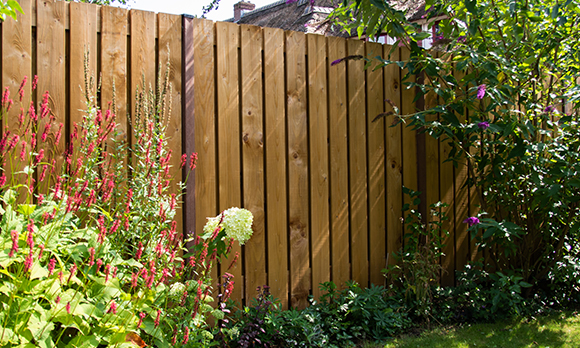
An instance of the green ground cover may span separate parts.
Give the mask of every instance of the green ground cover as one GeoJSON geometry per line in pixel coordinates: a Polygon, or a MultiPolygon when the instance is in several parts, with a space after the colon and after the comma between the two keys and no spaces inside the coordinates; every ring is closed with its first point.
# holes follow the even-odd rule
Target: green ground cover
{"type": "Polygon", "coordinates": [[[534,347],[567,348],[580,347],[580,312],[565,312],[529,319],[518,319],[497,322],[492,324],[477,324],[466,326],[437,328],[418,335],[409,335],[400,337],[388,342],[384,345],[366,345],[365,348],[377,347],[392,348],[423,347],[444,348],[488,347],[515,348],[534,347]]]}

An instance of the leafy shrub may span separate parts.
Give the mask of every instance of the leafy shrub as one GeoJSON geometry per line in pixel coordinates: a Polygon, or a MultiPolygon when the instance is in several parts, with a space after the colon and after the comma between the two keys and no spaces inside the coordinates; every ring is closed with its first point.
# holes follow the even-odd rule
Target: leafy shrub
{"type": "MultiPolygon", "coordinates": [[[[230,252],[226,245],[234,242],[220,225],[211,234],[194,238],[192,251],[184,256],[184,241],[173,218],[182,192],[171,193],[170,160],[172,153],[167,147],[164,124],[168,116],[166,97],[169,87],[167,74],[157,93],[140,91],[137,96],[138,112],[132,123],[137,143],[131,149],[131,162],[127,163],[127,145],[119,140],[113,102],[105,112],[98,108],[94,97],[87,94],[87,109],[81,124],[73,124],[64,154],[51,152],[58,147],[47,147],[48,138],[59,144],[63,137],[63,124],[58,125],[48,106],[49,94],[45,94],[37,114],[33,104],[19,116],[19,129],[6,129],[0,141],[0,155],[3,171],[0,180],[0,249],[0,346],[18,345],[29,347],[77,346],[94,347],[105,345],[126,346],[147,344],[162,347],[176,346],[203,347],[210,345],[214,337],[206,323],[209,316],[223,317],[223,308],[212,308],[211,262],[230,252]]],[[[7,88],[2,99],[2,116],[14,103],[7,88]]],[[[188,170],[195,169],[197,155],[192,153],[188,170]]],[[[188,155],[182,155],[182,167],[187,165],[188,155]]],[[[21,101],[25,79],[17,95],[21,101]]],[[[227,288],[231,290],[234,281],[229,277],[227,288]]]]}
{"type": "Polygon", "coordinates": [[[402,302],[389,296],[386,288],[374,286],[369,289],[361,289],[356,283],[350,282],[345,290],[337,291],[335,283],[327,282],[320,285],[322,290],[326,292],[318,302],[310,298],[310,305],[302,310],[293,309],[282,311],[280,307],[267,291],[267,286],[249,308],[242,309],[228,327],[226,335],[233,347],[335,347],[354,346],[356,342],[366,339],[379,340],[396,335],[411,324],[402,302]]]}

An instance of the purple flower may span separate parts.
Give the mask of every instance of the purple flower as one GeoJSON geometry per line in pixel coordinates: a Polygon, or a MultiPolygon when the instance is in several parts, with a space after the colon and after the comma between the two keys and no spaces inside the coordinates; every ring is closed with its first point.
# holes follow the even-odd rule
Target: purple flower
{"type": "Polygon", "coordinates": [[[490,125],[489,121],[484,121],[479,123],[478,122],[478,127],[483,130],[486,130],[490,125]]]}
{"type": "Polygon", "coordinates": [[[480,220],[476,217],[469,217],[463,221],[463,223],[467,223],[469,227],[473,227],[472,226],[480,223],[480,220]]]}
{"type": "Polygon", "coordinates": [[[339,64],[341,61],[342,63],[343,58],[339,58],[341,59],[334,60],[333,63],[332,61],[330,65],[333,66],[339,64]]]}
{"type": "Polygon", "coordinates": [[[551,113],[555,111],[556,109],[556,107],[552,105],[548,105],[544,110],[545,113],[551,113]]]}
{"type": "Polygon", "coordinates": [[[457,40],[458,42],[465,43],[466,39],[466,36],[459,36],[457,40]]]}
{"type": "Polygon", "coordinates": [[[477,93],[477,99],[478,99],[482,100],[485,95],[486,89],[486,85],[484,84],[482,84],[478,86],[477,93]]]}

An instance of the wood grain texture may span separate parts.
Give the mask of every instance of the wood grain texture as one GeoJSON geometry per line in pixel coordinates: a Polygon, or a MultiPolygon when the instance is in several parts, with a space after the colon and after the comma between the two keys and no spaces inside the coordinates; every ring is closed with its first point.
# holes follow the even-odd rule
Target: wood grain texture
{"type": "MultiPolygon", "coordinates": [[[[195,143],[195,94],[194,39],[194,19],[184,16],[182,19],[183,30],[182,45],[183,89],[182,119],[183,135],[183,140],[182,149],[187,159],[196,150],[195,143]]],[[[187,164],[182,170],[182,174],[187,179],[183,201],[184,227],[183,225],[184,237],[187,239],[195,236],[196,224],[195,173],[195,171],[191,171],[187,164]]]]}
{"type": "Polygon", "coordinates": [[[155,54],[155,48],[156,16],[154,12],[150,12],[137,10],[131,10],[129,14],[130,20],[130,49],[131,55],[129,60],[130,74],[129,78],[130,88],[129,96],[130,104],[130,120],[131,144],[136,144],[137,140],[134,133],[134,124],[138,121],[136,113],[136,102],[137,91],[142,92],[146,92],[150,89],[154,90],[156,82],[156,69],[154,61],[155,54]]]}
{"type": "MultiPolygon", "coordinates": [[[[418,191],[417,164],[417,155],[416,132],[409,127],[403,127],[402,134],[403,164],[403,185],[408,188],[415,191],[418,191]]],[[[402,115],[409,115],[416,112],[415,104],[414,100],[415,96],[415,88],[408,88],[407,83],[415,82],[415,76],[411,76],[403,82],[401,106],[401,111],[402,115]]],[[[410,51],[404,47],[401,50],[401,61],[407,61],[410,59],[410,51]]],[[[411,203],[410,197],[404,196],[404,203],[411,203]]],[[[402,71],[402,77],[408,73],[406,69],[402,71]]]]}
{"type": "Polygon", "coordinates": [[[253,233],[252,237],[245,246],[245,280],[247,297],[253,297],[257,288],[266,285],[265,207],[264,162],[263,108],[262,61],[263,33],[261,27],[241,25],[241,66],[242,138],[243,172],[243,204],[245,208],[251,211],[254,217],[252,229],[253,233]]]}
{"type": "Polygon", "coordinates": [[[327,86],[327,60],[326,39],[323,35],[308,34],[307,39],[308,58],[309,110],[310,166],[311,182],[310,192],[311,203],[311,236],[310,240],[312,257],[312,292],[316,300],[321,294],[318,284],[330,281],[330,267],[329,190],[328,147],[328,116],[327,101],[328,97],[327,86]]]}
{"type": "MultiPolygon", "coordinates": [[[[215,25],[212,21],[200,19],[192,19],[193,31],[193,55],[192,59],[194,66],[194,115],[186,114],[188,124],[190,117],[195,116],[194,139],[186,138],[186,151],[190,156],[192,150],[187,146],[193,139],[195,150],[198,154],[198,163],[194,177],[188,179],[194,181],[195,217],[195,223],[194,230],[196,235],[202,235],[204,226],[208,217],[213,217],[219,214],[218,204],[217,169],[217,151],[216,130],[217,123],[215,102],[216,98],[216,83],[215,78],[216,70],[214,49],[215,39],[215,25]],[[195,89],[196,85],[201,87],[195,89]]],[[[218,267],[213,267],[211,271],[211,278],[218,281],[218,267]]],[[[188,193],[191,192],[188,180],[188,193]]],[[[189,206],[187,213],[191,212],[189,206]]]]}
{"type": "MultiPolygon", "coordinates": [[[[45,149],[45,161],[49,164],[56,159],[56,167],[60,168],[63,162],[63,155],[65,148],[64,136],[56,145],[56,136],[60,124],[66,124],[66,85],[65,16],[65,2],[52,0],[37,0],[37,22],[36,59],[38,80],[37,95],[37,105],[39,109],[45,92],[49,92],[48,106],[51,110],[50,115],[56,119],[51,123],[45,143],[41,140],[42,134],[50,118],[46,117],[39,120],[38,125],[38,149],[45,149]]],[[[38,183],[39,193],[48,194],[50,186],[56,182],[54,175],[50,175],[51,171],[47,169],[47,174],[43,182],[38,183]]]]}
{"type": "MultiPolygon", "coordinates": [[[[343,63],[328,67],[329,120],[330,162],[330,205],[331,227],[331,258],[332,268],[331,279],[339,288],[343,288],[351,276],[350,269],[350,260],[349,225],[350,227],[349,211],[348,140],[347,118],[348,106],[346,76],[346,64],[343,63]]],[[[328,59],[329,63],[346,56],[346,40],[342,38],[328,37],[328,59]]]]}
{"type": "MultiPolygon", "coordinates": [[[[348,69],[349,127],[349,161],[351,217],[351,258],[352,278],[364,287],[368,286],[369,277],[368,260],[368,222],[367,217],[368,197],[367,174],[367,118],[365,100],[366,92],[364,62],[360,60],[348,60],[348,69]]],[[[347,43],[347,55],[364,55],[364,41],[350,40],[347,43]]]]}
{"type": "Polygon", "coordinates": [[[214,23],[208,20],[194,19],[194,31],[193,35],[194,43],[193,58],[194,64],[194,79],[197,85],[203,86],[203,88],[194,88],[195,128],[195,148],[198,155],[198,166],[195,177],[195,196],[197,197],[196,214],[199,217],[196,222],[196,232],[200,235],[207,220],[204,218],[215,216],[220,212],[217,207],[216,154],[216,141],[215,134],[216,130],[215,109],[215,73],[214,46],[215,40],[214,23]]]}
{"type": "Polygon", "coordinates": [[[266,166],[267,225],[268,271],[268,285],[273,296],[281,301],[282,308],[288,309],[288,245],[287,236],[288,230],[286,173],[287,169],[286,150],[286,125],[284,73],[284,31],[279,29],[264,28],[264,70],[265,108],[264,112],[265,122],[266,166]]]}
{"type": "MultiPolygon", "coordinates": [[[[401,222],[402,214],[402,203],[403,199],[402,188],[402,158],[401,139],[402,125],[390,126],[397,120],[392,116],[388,116],[385,121],[386,149],[386,174],[387,182],[386,187],[387,205],[386,209],[387,229],[387,262],[389,266],[396,265],[394,254],[402,248],[403,230],[403,226],[401,222]]],[[[384,68],[384,72],[385,112],[394,112],[392,104],[400,108],[401,96],[401,87],[400,70],[397,65],[391,64],[384,68]]],[[[388,55],[392,47],[384,45],[384,56],[393,61],[399,60],[400,54],[398,48],[393,52],[390,57],[388,55]]]]}
{"type": "MultiPolygon", "coordinates": [[[[169,92],[171,96],[168,102],[168,118],[165,120],[168,149],[172,150],[172,156],[169,162],[170,166],[169,174],[172,181],[169,193],[177,193],[180,189],[179,183],[183,182],[182,173],[180,166],[180,157],[183,152],[182,147],[182,102],[181,98],[182,92],[182,57],[181,53],[182,45],[182,20],[180,15],[158,14],[159,52],[159,61],[161,66],[169,61],[169,82],[171,87],[169,92]]],[[[183,234],[183,213],[180,203],[174,219],[177,223],[178,229],[183,234]]],[[[166,69],[161,69],[163,74],[166,69]]]]}
{"type": "MultiPolygon", "coordinates": [[[[386,203],[385,166],[385,119],[381,118],[373,122],[373,119],[384,111],[384,82],[383,69],[374,70],[378,62],[366,70],[367,90],[367,123],[368,141],[367,145],[368,159],[369,211],[369,252],[370,282],[376,285],[384,285],[386,279],[381,272],[386,266],[386,221],[385,217],[386,203]]],[[[382,56],[383,48],[381,44],[366,42],[366,57],[382,56]]]]}
{"type": "MultiPolygon", "coordinates": [[[[16,21],[10,18],[2,23],[2,86],[9,88],[14,104],[8,112],[3,115],[1,129],[3,133],[7,131],[18,134],[24,133],[19,130],[19,115],[22,111],[25,115],[31,106],[32,64],[32,45],[31,16],[18,13],[16,21]],[[22,100],[19,96],[19,88],[25,77],[27,81],[23,88],[22,100]]],[[[3,168],[7,179],[6,184],[14,187],[19,183],[31,187],[32,176],[27,178],[23,175],[14,173],[22,171],[30,160],[29,156],[31,149],[29,137],[23,138],[16,145],[12,153],[6,154],[7,162],[3,168]],[[24,160],[19,159],[19,155],[21,151],[25,152],[24,160]]],[[[25,187],[19,187],[18,192],[19,202],[31,202],[33,198],[25,187]]],[[[25,13],[30,13],[32,6],[32,0],[20,0],[19,3],[25,13]]],[[[28,121],[27,115],[24,121],[28,121]]]]}
{"type": "MultiPolygon", "coordinates": [[[[454,213],[455,225],[455,255],[456,261],[454,269],[461,271],[470,259],[470,250],[468,228],[467,224],[462,222],[469,216],[469,190],[467,186],[468,170],[467,158],[461,158],[456,168],[454,168],[455,181],[454,185],[455,191],[455,209],[454,213]]],[[[458,120],[462,123],[467,123],[468,117],[466,108],[463,112],[457,115],[458,120]]],[[[457,80],[461,81],[466,74],[464,72],[456,70],[454,74],[457,80]]],[[[458,91],[458,94],[462,94],[466,91],[458,91]]],[[[463,86],[463,83],[458,84],[463,86]]]]}
{"type": "MultiPolygon", "coordinates": [[[[451,161],[446,161],[449,157],[451,149],[447,139],[440,137],[440,153],[439,157],[440,165],[440,197],[442,202],[448,204],[448,207],[442,208],[442,212],[446,214],[448,219],[443,222],[442,229],[448,231],[448,235],[443,241],[444,246],[443,251],[444,255],[441,259],[442,271],[441,286],[453,286],[455,281],[454,270],[455,272],[455,221],[453,213],[455,209],[454,167],[451,161]]],[[[441,59],[449,59],[449,56],[442,56],[441,59]]]]}
{"type": "Polygon", "coordinates": [[[97,30],[98,26],[97,17],[97,6],[91,4],[70,2],[70,70],[69,74],[70,84],[69,91],[70,95],[69,116],[70,114],[69,124],[71,127],[75,123],[80,124],[87,106],[86,101],[85,93],[89,87],[89,94],[95,96],[96,91],[97,75],[97,30]],[[87,78],[92,78],[94,82],[92,86],[86,84],[85,80],[85,56],[88,56],[88,61],[87,78]]]}
{"type": "Polygon", "coordinates": [[[304,33],[286,32],[286,72],[288,123],[288,182],[290,250],[290,281],[291,307],[306,308],[307,300],[311,287],[309,243],[309,218],[308,165],[309,161],[308,144],[308,135],[306,81],[306,62],[305,58],[306,46],[306,39],[304,33]]]}
{"type": "MultiPolygon", "coordinates": [[[[128,141],[127,106],[127,38],[126,34],[128,25],[128,11],[124,9],[114,7],[104,6],[101,9],[101,49],[100,53],[101,61],[101,109],[104,110],[110,108],[115,117],[116,126],[115,131],[107,140],[108,153],[116,153],[115,149],[120,145],[128,141]]],[[[115,160],[122,163],[127,163],[127,153],[118,153],[119,157],[115,160]]]]}
{"type": "MultiPolygon", "coordinates": [[[[242,202],[241,183],[240,175],[242,170],[240,157],[241,149],[240,122],[239,107],[240,103],[239,96],[238,51],[240,37],[239,26],[233,23],[217,22],[216,27],[217,61],[217,93],[218,139],[219,177],[218,181],[219,189],[219,211],[234,207],[240,207],[242,202]]],[[[242,258],[240,246],[235,242],[230,258],[222,264],[221,273],[227,271],[234,275],[235,286],[231,298],[240,303],[243,297],[244,280],[242,276],[242,258]],[[240,255],[237,263],[231,270],[227,270],[236,254],[240,255]]]]}

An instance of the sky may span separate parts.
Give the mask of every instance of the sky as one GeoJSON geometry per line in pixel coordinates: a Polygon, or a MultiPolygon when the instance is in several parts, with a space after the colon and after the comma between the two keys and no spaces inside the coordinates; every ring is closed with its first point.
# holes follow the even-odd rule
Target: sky
{"type": "MultiPolygon", "coordinates": [[[[202,10],[203,7],[211,2],[211,0],[128,0],[128,6],[126,7],[137,9],[174,14],[187,14],[201,16],[202,10]]],[[[212,10],[206,17],[215,21],[228,19],[233,17],[233,5],[241,0],[221,0],[217,10],[212,10]]],[[[278,0],[249,0],[258,8],[277,1],[278,0]]]]}

